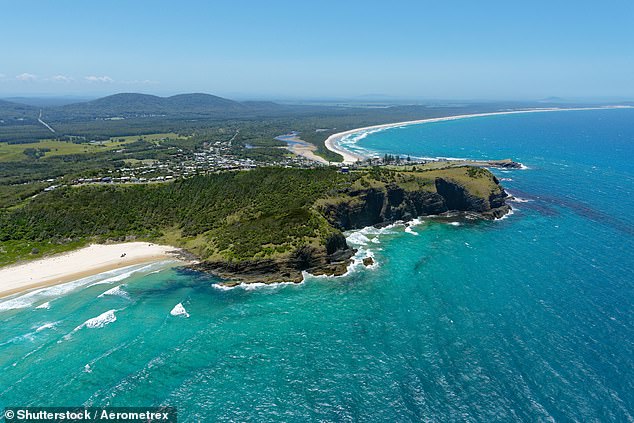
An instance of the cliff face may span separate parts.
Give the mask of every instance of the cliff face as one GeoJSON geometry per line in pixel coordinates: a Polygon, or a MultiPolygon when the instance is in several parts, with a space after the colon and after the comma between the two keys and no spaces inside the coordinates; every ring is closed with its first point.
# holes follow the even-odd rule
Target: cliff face
{"type": "Polygon", "coordinates": [[[467,212],[474,213],[485,219],[492,219],[500,217],[507,213],[511,208],[505,204],[506,194],[503,189],[496,190],[487,197],[482,197],[471,194],[465,187],[451,180],[440,178],[435,178],[435,192],[420,190],[407,191],[395,184],[389,184],[383,189],[375,188],[353,191],[348,194],[351,201],[346,201],[323,205],[322,212],[332,225],[342,230],[359,229],[364,227],[389,223],[399,220],[407,221],[420,216],[436,215],[451,211],[467,212]]]}
{"type": "Polygon", "coordinates": [[[439,214],[447,210],[442,197],[435,193],[421,191],[413,192],[407,192],[394,184],[387,186],[385,190],[374,188],[349,192],[349,201],[339,202],[323,206],[321,212],[332,225],[342,230],[359,229],[365,227],[398,220],[410,220],[421,215],[439,214]]]}
{"type": "Polygon", "coordinates": [[[303,280],[302,272],[306,271],[313,275],[343,275],[346,271],[352,257],[357,251],[348,247],[345,237],[341,234],[335,234],[328,238],[324,247],[303,246],[297,249],[287,257],[283,257],[275,259],[258,259],[238,262],[220,261],[206,261],[193,266],[196,270],[208,271],[224,279],[235,281],[223,283],[226,286],[232,286],[240,282],[252,283],[257,282],[265,283],[282,282],[299,282],[303,280]]]}
{"type": "Polygon", "coordinates": [[[495,177],[489,171],[470,168],[452,169],[434,172],[388,173],[368,176],[321,199],[313,206],[335,230],[329,236],[317,243],[313,242],[299,247],[289,254],[272,258],[264,258],[245,261],[207,260],[197,265],[196,269],[207,271],[230,281],[223,284],[230,286],[243,282],[301,282],[303,270],[314,275],[340,275],[345,273],[356,251],[348,246],[341,231],[392,223],[396,221],[408,221],[420,216],[438,215],[450,211],[464,212],[485,219],[493,219],[505,215],[511,208],[505,203],[506,194],[495,177]]]}

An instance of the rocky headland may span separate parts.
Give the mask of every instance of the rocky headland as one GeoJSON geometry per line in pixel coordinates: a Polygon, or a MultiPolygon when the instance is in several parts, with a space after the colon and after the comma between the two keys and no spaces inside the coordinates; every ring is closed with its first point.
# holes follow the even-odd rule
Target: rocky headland
{"type": "MultiPolygon", "coordinates": [[[[324,239],[302,245],[290,253],[275,257],[238,261],[216,260],[206,260],[196,265],[195,269],[209,272],[229,281],[223,284],[229,286],[246,283],[302,282],[304,271],[314,275],[331,275],[336,276],[345,274],[356,251],[348,245],[342,232],[372,226],[384,226],[398,221],[407,222],[418,217],[456,213],[467,215],[471,218],[491,220],[502,217],[511,210],[506,201],[507,195],[497,178],[486,169],[466,166],[432,171],[367,171],[353,183],[317,200],[312,207],[335,231],[324,239]]],[[[366,266],[372,265],[374,260],[363,260],[366,266]]]]}

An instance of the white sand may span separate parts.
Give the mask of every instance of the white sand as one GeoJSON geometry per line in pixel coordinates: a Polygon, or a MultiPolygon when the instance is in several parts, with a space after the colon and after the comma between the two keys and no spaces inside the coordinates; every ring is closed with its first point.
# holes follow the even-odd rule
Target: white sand
{"type": "Polygon", "coordinates": [[[178,250],[173,247],[153,244],[145,242],[132,242],[128,243],[101,245],[93,245],[74,251],[6,267],[0,268],[0,297],[2,297],[34,288],[53,285],[74,280],[119,268],[142,263],[173,259],[178,250]],[[125,253],[125,257],[120,256],[125,253]]]}
{"type": "Polygon", "coordinates": [[[303,157],[310,160],[323,164],[329,164],[329,162],[323,158],[315,154],[314,152],[318,148],[313,144],[303,140],[297,136],[288,138],[289,141],[295,141],[289,144],[286,148],[290,151],[295,154],[303,157]]]}
{"type": "Polygon", "coordinates": [[[530,113],[543,112],[586,110],[618,109],[625,108],[634,108],[631,106],[605,106],[601,107],[565,108],[541,108],[483,113],[459,115],[443,117],[400,122],[370,126],[337,133],[332,135],[325,141],[325,145],[329,150],[342,155],[344,158],[344,164],[352,164],[359,160],[364,160],[366,157],[343,148],[339,143],[346,136],[360,132],[373,131],[377,131],[385,129],[422,123],[446,121],[476,117],[487,116],[530,113]]]}

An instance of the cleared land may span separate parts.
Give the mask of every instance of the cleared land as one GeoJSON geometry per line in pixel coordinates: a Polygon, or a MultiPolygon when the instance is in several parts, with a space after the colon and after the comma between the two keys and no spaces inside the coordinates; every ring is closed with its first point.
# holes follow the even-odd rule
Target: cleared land
{"type": "Polygon", "coordinates": [[[53,139],[47,139],[41,140],[35,143],[21,144],[9,144],[5,142],[0,142],[0,162],[19,161],[29,158],[25,150],[36,150],[40,152],[42,158],[47,158],[56,156],[95,153],[120,149],[133,142],[141,140],[158,144],[163,140],[168,138],[173,139],[183,139],[185,138],[175,133],[156,133],[158,134],[140,135],[135,135],[119,137],[115,137],[102,141],[86,142],[78,143],[53,139]]]}

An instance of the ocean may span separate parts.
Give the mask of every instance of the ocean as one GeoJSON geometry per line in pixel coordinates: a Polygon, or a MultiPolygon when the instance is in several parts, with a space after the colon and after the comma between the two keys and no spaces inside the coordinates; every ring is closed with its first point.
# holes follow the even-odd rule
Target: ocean
{"type": "Polygon", "coordinates": [[[360,249],[359,258],[371,254],[378,263],[372,267],[354,266],[348,275],[338,278],[309,277],[300,285],[253,286],[219,289],[214,278],[163,263],[136,266],[0,301],[0,406],[133,406],[168,405],[178,407],[179,421],[475,421],[634,421],[634,134],[634,109],[500,115],[414,125],[366,134],[348,142],[366,153],[494,159],[511,158],[527,166],[524,170],[494,171],[514,199],[513,214],[497,221],[480,222],[423,218],[408,228],[401,225],[350,232],[348,241],[360,249]]]}

